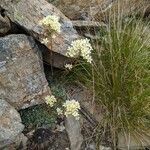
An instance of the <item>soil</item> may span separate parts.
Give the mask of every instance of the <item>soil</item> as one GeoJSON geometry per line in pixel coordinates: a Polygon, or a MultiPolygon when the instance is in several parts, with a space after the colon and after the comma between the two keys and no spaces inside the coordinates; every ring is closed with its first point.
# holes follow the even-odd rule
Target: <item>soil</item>
{"type": "Polygon", "coordinates": [[[29,139],[28,143],[27,150],[64,150],[70,147],[69,142],[69,141],[66,131],[60,132],[61,131],[52,132],[50,129],[40,128],[36,130],[33,134],[33,136],[29,139]]]}

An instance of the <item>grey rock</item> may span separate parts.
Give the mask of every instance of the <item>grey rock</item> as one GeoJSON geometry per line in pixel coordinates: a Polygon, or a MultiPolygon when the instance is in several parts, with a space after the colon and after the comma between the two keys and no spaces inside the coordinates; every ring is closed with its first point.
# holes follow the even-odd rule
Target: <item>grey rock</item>
{"type": "Polygon", "coordinates": [[[79,35],[81,35],[81,36],[89,38],[93,40],[96,40],[100,38],[99,33],[100,29],[106,28],[108,26],[102,22],[91,21],[79,20],[74,20],[76,21],[72,21],[72,23],[75,29],[78,31],[79,35]]]}
{"type": "Polygon", "coordinates": [[[82,141],[83,143],[83,138],[81,133],[81,129],[80,122],[77,120],[72,116],[68,116],[66,119],[65,123],[65,127],[69,137],[71,148],[71,150],[79,150],[81,149],[82,141]]]}
{"type": "Polygon", "coordinates": [[[144,149],[144,147],[150,147],[150,129],[148,132],[147,130],[147,135],[143,135],[141,131],[141,134],[139,131],[139,136],[136,136],[132,134],[128,134],[124,135],[123,133],[119,133],[118,138],[118,148],[121,150],[129,150],[127,149],[135,150],[144,149]]]}
{"type": "Polygon", "coordinates": [[[65,68],[65,64],[72,64],[73,63],[73,59],[71,58],[69,58],[59,54],[60,53],[56,53],[48,50],[44,50],[46,51],[43,51],[43,58],[46,63],[54,67],[62,69],[63,68],[65,68]]]}
{"type": "Polygon", "coordinates": [[[150,5],[149,0],[120,0],[122,1],[116,0],[75,0],[56,0],[52,2],[58,8],[69,18],[72,20],[87,20],[87,21],[91,20],[95,20],[102,21],[107,20],[108,16],[110,16],[110,12],[112,14],[113,10],[116,14],[118,11],[118,1],[120,4],[119,3],[120,10],[125,14],[122,14],[128,16],[132,14],[132,13],[139,12],[139,14],[143,14],[145,12],[146,17],[148,14],[149,16],[150,9],[150,5]]]}
{"type": "Polygon", "coordinates": [[[59,1],[54,2],[56,1],[53,2],[55,6],[61,10],[64,14],[72,20],[87,20],[85,21],[94,20],[95,18],[95,16],[103,10],[107,8],[112,2],[112,0],[82,0],[74,1],[76,0],[57,0],[59,1]]]}
{"type": "Polygon", "coordinates": [[[0,35],[5,35],[11,28],[10,22],[8,18],[6,17],[2,17],[0,14],[0,35]]]}
{"type": "Polygon", "coordinates": [[[23,131],[24,127],[25,126],[21,123],[21,119],[19,114],[9,103],[2,99],[0,99],[0,149],[14,142],[16,142],[17,137],[20,136],[22,131],[23,131]]]}
{"type": "Polygon", "coordinates": [[[18,109],[25,108],[35,104],[42,103],[46,95],[47,95],[51,94],[48,85],[47,81],[45,77],[40,52],[33,38],[23,35],[19,34],[17,35],[11,35],[1,38],[0,39],[0,93],[0,98],[3,99],[7,100],[11,105],[18,109]]]}
{"type": "Polygon", "coordinates": [[[49,49],[62,55],[66,55],[66,51],[68,47],[69,45],[70,47],[71,42],[79,37],[76,31],[73,27],[71,21],[62,13],[54,6],[46,1],[47,0],[16,0],[1,0],[0,4],[3,8],[7,10],[6,16],[7,15],[13,21],[11,22],[16,22],[16,23],[24,28],[28,33],[41,42],[44,38],[46,38],[50,41],[44,45],[49,48],[49,49]],[[59,21],[61,24],[61,33],[59,34],[57,34],[55,38],[51,38],[51,36],[48,37],[44,35],[46,34],[47,35],[45,30],[39,23],[43,18],[47,16],[48,15],[54,15],[59,17],[60,18],[59,21]]]}
{"type": "Polygon", "coordinates": [[[106,27],[106,24],[102,23],[104,22],[99,23],[101,22],[90,21],[78,20],[74,20],[76,21],[72,21],[72,23],[74,27],[83,28],[84,27],[89,29],[90,28],[95,28],[106,27]]]}

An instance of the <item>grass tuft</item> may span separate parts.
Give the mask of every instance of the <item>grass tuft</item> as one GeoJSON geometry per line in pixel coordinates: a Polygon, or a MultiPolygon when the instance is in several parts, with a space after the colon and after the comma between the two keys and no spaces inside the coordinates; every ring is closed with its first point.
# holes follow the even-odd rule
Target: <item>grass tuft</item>
{"type": "Polygon", "coordinates": [[[70,74],[69,79],[77,80],[93,92],[93,98],[97,105],[103,108],[106,111],[103,115],[103,120],[101,123],[103,127],[108,126],[110,127],[110,130],[113,141],[113,145],[116,146],[118,133],[122,132],[127,136],[132,134],[136,137],[144,135],[148,134],[147,130],[148,131],[150,127],[150,61],[150,31],[148,23],[143,23],[142,20],[137,20],[133,18],[125,18],[125,19],[118,15],[116,18],[116,16],[111,20],[109,20],[108,26],[103,31],[102,28],[99,34],[100,39],[92,42],[93,46],[95,49],[93,53],[93,64],[91,65],[84,61],[80,61],[70,74]]]}

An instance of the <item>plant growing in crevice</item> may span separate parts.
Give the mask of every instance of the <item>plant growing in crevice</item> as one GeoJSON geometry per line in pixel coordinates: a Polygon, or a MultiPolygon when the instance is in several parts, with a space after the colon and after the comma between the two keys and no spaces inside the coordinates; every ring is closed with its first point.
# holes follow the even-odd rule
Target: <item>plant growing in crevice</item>
{"type": "Polygon", "coordinates": [[[61,31],[61,24],[59,22],[59,17],[54,15],[49,15],[43,18],[43,19],[39,21],[39,25],[40,25],[44,28],[45,32],[44,33],[44,37],[41,42],[42,43],[47,45],[49,42],[49,37],[54,38],[55,38],[56,34],[59,34],[61,31]]]}
{"type": "Polygon", "coordinates": [[[52,107],[56,108],[56,111],[58,115],[62,115],[68,117],[68,116],[72,116],[75,117],[76,120],[79,120],[79,112],[80,106],[79,102],[73,99],[69,100],[65,100],[64,102],[61,102],[61,104],[57,102],[57,98],[56,100],[55,96],[51,95],[51,96],[49,95],[45,97],[45,101],[48,106],[54,108],[52,107]]]}
{"type": "Polygon", "coordinates": [[[33,128],[37,128],[42,126],[46,126],[50,127],[55,123],[57,116],[54,110],[52,109],[48,109],[48,107],[44,104],[40,105],[33,106],[25,109],[20,110],[19,112],[21,116],[22,120],[22,122],[25,126],[27,131],[28,130],[31,130],[33,128]]]}

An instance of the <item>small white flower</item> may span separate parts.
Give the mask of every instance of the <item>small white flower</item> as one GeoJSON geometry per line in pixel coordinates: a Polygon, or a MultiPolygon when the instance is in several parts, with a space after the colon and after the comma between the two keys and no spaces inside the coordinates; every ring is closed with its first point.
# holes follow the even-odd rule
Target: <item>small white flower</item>
{"type": "Polygon", "coordinates": [[[47,16],[40,21],[39,24],[42,25],[51,31],[51,30],[59,33],[61,32],[61,24],[59,22],[59,17],[58,17],[54,15],[49,15],[47,16]]]}
{"type": "Polygon", "coordinates": [[[49,105],[51,107],[55,106],[54,105],[57,101],[55,97],[56,96],[50,95],[52,96],[49,95],[45,97],[45,100],[47,101],[45,101],[47,105],[49,105]]]}
{"type": "Polygon", "coordinates": [[[59,108],[56,109],[58,115],[62,115],[63,114],[63,110],[59,108]]]}
{"type": "Polygon", "coordinates": [[[65,68],[71,70],[73,68],[72,64],[67,64],[66,63],[65,68]]]}
{"type": "Polygon", "coordinates": [[[71,114],[77,119],[75,120],[79,120],[80,116],[79,118],[79,114],[78,111],[75,111],[71,114]]]}
{"type": "Polygon", "coordinates": [[[43,39],[42,39],[41,43],[43,44],[47,44],[49,42],[47,38],[43,39]]]}
{"type": "Polygon", "coordinates": [[[81,40],[76,40],[72,42],[70,47],[68,47],[67,52],[67,56],[71,57],[75,57],[79,56],[79,55],[83,57],[83,59],[87,60],[87,62],[91,63],[92,61],[91,52],[93,49],[91,45],[89,40],[87,39],[79,39],[81,40]]]}
{"type": "Polygon", "coordinates": [[[78,102],[74,100],[69,100],[71,101],[67,100],[64,104],[65,105],[63,105],[65,109],[65,113],[64,113],[66,117],[70,115],[74,116],[78,121],[79,119],[79,114],[78,110],[80,109],[80,105],[79,102],[78,102]]]}

